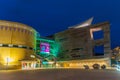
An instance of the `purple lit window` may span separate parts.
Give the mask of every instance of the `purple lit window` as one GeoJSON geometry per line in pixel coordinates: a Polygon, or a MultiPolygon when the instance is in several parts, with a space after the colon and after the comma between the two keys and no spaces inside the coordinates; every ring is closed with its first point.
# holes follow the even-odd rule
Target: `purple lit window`
{"type": "Polygon", "coordinates": [[[45,53],[49,53],[50,49],[50,45],[47,43],[41,43],[40,46],[40,52],[45,53]]]}

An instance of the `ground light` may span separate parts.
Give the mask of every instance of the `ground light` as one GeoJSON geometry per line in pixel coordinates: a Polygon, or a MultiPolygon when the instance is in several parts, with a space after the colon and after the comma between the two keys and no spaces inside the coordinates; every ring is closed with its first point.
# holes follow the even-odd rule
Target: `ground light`
{"type": "Polygon", "coordinates": [[[13,61],[10,57],[6,57],[5,60],[6,65],[5,63],[6,67],[6,70],[8,68],[9,64],[9,63],[13,61]]]}
{"type": "Polygon", "coordinates": [[[7,64],[8,66],[9,62],[10,62],[14,61],[9,57],[7,57],[6,56],[5,61],[7,64]]]}

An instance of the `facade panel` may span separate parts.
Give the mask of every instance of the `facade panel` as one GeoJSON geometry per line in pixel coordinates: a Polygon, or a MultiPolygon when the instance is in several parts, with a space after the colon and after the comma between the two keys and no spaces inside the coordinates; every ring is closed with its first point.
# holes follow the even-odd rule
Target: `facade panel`
{"type": "MultiPolygon", "coordinates": [[[[63,53],[64,53],[63,58],[64,56],[64,55],[68,55],[69,60],[70,59],[74,59],[78,58],[79,59],[86,58],[90,58],[95,57],[94,47],[97,46],[105,45],[104,46],[104,50],[103,54],[105,54],[101,57],[110,57],[111,52],[110,51],[110,32],[109,27],[110,29],[109,22],[102,22],[104,23],[94,24],[96,25],[91,25],[84,27],[77,28],[76,26],[72,27],[73,28],[68,28],[67,30],[60,32],[59,32],[54,35],[55,37],[55,41],[59,42],[61,45],[60,50],[60,54],[63,53]],[[101,39],[99,39],[95,40],[94,37],[93,32],[98,31],[99,31],[102,30],[104,37],[101,39]],[[67,51],[67,52],[64,51],[68,50],[67,51]]],[[[77,26],[79,26],[78,24],[77,26]]]]}

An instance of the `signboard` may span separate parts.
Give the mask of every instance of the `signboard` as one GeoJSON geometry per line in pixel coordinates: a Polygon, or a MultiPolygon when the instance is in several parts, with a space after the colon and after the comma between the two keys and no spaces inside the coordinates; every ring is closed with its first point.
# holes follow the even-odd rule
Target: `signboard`
{"type": "Polygon", "coordinates": [[[43,53],[50,53],[50,47],[49,43],[40,43],[40,52],[43,53]]]}

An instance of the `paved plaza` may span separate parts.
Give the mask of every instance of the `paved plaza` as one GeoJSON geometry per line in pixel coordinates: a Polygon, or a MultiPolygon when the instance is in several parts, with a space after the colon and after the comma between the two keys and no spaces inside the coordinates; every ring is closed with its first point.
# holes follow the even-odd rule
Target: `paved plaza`
{"type": "Polygon", "coordinates": [[[89,70],[73,69],[40,69],[38,70],[8,70],[0,71],[0,80],[120,80],[120,72],[115,70],[89,70]]]}

